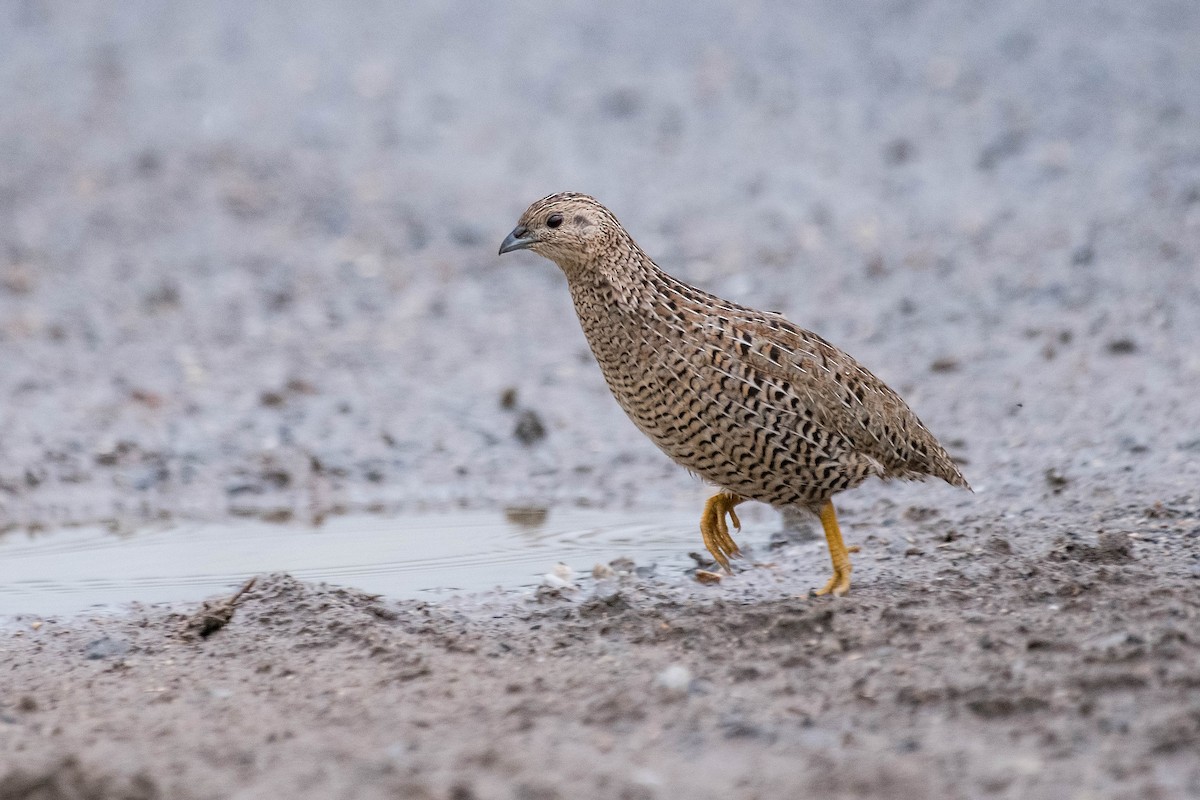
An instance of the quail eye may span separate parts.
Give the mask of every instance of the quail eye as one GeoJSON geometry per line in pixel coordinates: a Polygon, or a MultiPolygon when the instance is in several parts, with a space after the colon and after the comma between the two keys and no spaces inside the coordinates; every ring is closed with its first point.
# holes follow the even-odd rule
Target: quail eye
{"type": "Polygon", "coordinates": [[[549,216],[546,221],[547,228],[558,228],[562,223],[564,219],[562,213],[554,213],[549,216]]]}

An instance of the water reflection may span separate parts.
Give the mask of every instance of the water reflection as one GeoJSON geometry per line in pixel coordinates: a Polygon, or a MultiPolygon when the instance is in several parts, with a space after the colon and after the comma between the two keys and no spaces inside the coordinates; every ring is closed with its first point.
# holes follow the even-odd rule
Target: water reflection
{"type": "Polygon", "coordinates": [[[33,613],[44,615],[74,613],[96,606],[141,602],[193,601],[234,588],[249,575],[284,570],[303,580],[337,583],[392,597],[423,597],[535,585],[556,562],[566,563],[578,573],[589,573],[594,565],[625,556],[641,564],[656,562],[664,569],[682,570],[691,565],[687,553],[699,544],[690,513],[619,513],[575,510],[555,512],[538,507],[507,509],[503,515],[483,512],[395,517],[350,516],[327,519],[320,528],[281,525],[255,520],[203,525],[185,525],[118,536],[101,526],[38,532],[36,536],[13,532],[0,538],[0,614],[33,613]]]}
{"type": "Polygon", "coordinates": [[[549,511],[546,507],[526,506],[511,506],[505,509],[505,520],[521,528],[536,530],[542,526],[548,518],[549,511]]]}

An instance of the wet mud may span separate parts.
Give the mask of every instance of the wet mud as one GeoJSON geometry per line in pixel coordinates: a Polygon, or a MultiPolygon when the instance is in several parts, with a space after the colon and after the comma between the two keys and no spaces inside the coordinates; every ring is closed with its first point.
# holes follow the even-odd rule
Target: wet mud
{"type": "Polygon", "coordinates": [[[0,542],[8,549],[64,543],[97,525],[101,554],[174,526],[260,524],[298,540],[364,514],[397,526],[413,515],[589,513],[694,519],[708,490],[657,452],[620,413],[590,358],[556,268],[527,254],[496,259],[498,243],[531,199],[567,188],[597,195],[668,272],[735,300],[780,312],[841,346],[900,392],[964,467],[974,495],[938,485],[867,485],[838,499],[846,542],[861,545],[847,598],[810,597],[828,576],[827,556],[806,522],[747,507],[738,574],[701,584],[684,543],[670,557],[630,551],[558,573],[550,549],[532,584],[427,600],[372,594],[351,575],[284,574],[269,565],[235,602],[244,574],[184,597],[79,611],[0,607],[0,798],[775,798],[1184,798],[1200,796],[1200,264],[1200,12],[1192,3],[714,3],[404,4],[58,3],[29,0],[0,8],[0,542]]]}

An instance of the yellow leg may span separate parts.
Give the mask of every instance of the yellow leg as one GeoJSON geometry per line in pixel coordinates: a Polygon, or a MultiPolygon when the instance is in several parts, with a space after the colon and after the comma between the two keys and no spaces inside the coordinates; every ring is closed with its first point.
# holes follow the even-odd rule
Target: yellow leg
{"type": "Polygon", "coordinates": [[[733,508],[745,499],[722,491],[711,497],[706,503],[700,523],[700,528],[705,546],[716,562],[720,564],[727,572],[731,573],[728,557],[740,555],[739,548],[731,537],[725,518],[727,514],[735,529],[740,531],[740,521],[733,508]]]}
{"type": "Polygon", "coordinates": [[[832,562],[834,574],[823,589],[816,591],[816,595],[834,594],[840,596],[849,591],[852,568],[849,557],[849,552],[858,552],[858,547],[847,548],[842,539],[834,507],[831,501],[826,501],[819,512],[832,562]]]}

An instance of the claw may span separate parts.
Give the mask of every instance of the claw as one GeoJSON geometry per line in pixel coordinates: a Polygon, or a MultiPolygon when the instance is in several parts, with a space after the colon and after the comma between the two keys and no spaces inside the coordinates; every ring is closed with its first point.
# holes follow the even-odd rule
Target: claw
{"type": "Polygon", "coordinates": [[[835,569],[834,574],[823,588],[815,591],[815,595],[822,596],[831,593],[836,596],[842,596],[848,592],[851,584],[850,578],[851,570],[847,568],[844,571],[835,569]]]}
{"type": "Polygon", "coordinates": [[[718,564],[728,573],[733,574],[728,559],[740,555],[740,550],[732,538],[725,517],[729,516],[736,530],[740,530],[740,521],[733,509],[735,505],[742,502],[742,498],[720,492],[709,499],[702,514],[700,525],[702,535],[706,548],[718,564]]]}

